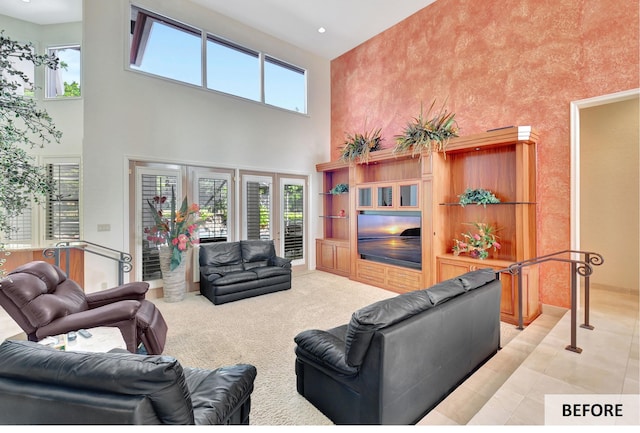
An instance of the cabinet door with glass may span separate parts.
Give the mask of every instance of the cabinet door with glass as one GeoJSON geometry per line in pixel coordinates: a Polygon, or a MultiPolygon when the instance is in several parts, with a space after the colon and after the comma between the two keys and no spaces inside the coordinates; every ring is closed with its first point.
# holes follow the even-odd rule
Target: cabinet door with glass
{"type": "Polygon", "coordinates": [[[397,187],[399,200],[398,201],[398,208],[419,208],[419,192],[418,183],[400,183],[397,187]]]}
{"type": "Polygon", "coordinates": [[[358,186],[357,189],[357,209],[368,209],[373,207],[372,187],[368,186],[358,186]]]}
{"type": "Polygon", "coordinates": [[[391,184],[385,184],[376,186],[376,207],[381,208],[393,208],[395,199],[394,194],[394,186],[391,184]]]}

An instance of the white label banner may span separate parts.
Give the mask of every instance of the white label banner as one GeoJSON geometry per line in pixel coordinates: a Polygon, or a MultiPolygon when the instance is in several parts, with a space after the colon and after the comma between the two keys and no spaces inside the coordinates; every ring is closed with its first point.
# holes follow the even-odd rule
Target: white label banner
{"type": "Polygon", "coordinates": [[[629,394],[546,394],[545,399],[545,425],[638,425],[640,421],[640,396],[629,394]]]}

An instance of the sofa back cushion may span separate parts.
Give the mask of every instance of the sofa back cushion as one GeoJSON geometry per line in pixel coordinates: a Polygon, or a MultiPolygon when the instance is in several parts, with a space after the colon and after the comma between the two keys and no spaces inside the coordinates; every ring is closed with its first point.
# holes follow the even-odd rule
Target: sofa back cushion
{"type": "Polygon", "coordinates": [[[245,269],[250,269],[259,266],[266,266],[271,264],[273,257],[275,257],[275,248],[272,240],[243,240],[240,241],[242,252],[242,257],[245,265],[245,269]]]}
{"type": "Polygon", "coordinates": [[[353,367],[357,367],[361,365],[375,331],[392,325],[434,307],[425,289],[399,295],[392,298],[379,301],[359,310],[354,313],[348,326],[345,340],[346,344],[345,348],[347,364],[353,367]]]}
{"type": "Polygon", "coordinates": [[[212,243],[201,244],[199,248],[199,263],[201,267],[207,266],[220,267],[240,265],[240,270],[242,270],[242,254],[239,242],[216,242],[212,243]]]}
{"type": "Polygon", "coordinates": [[[473,290],[482,286],[496,279],[497,278],[495,270],[489,268],[485,268],[466,273],[457,277],[461,282],[463,286],[465,291],[473,290]]]}
{"type": "Polygon", "coordinates": [[[24,320],[19,321],[22,327],[25,320],[31,325],[23,329],[28,332],[46,325],[58,318],[89,309],[83,289],[72,280],[67,279],[66,275],[59,268],[44,261],[34,261],[21,266],[12,271],[7,278],[3,281],[1,290],[3,294],[4,301],[10,301],[13,307],[6,310],[13,314],[21,314],[24,320]]]}
{"type": "Polygon", "coordinates": [[[131,396],[147,396],[159,420],[166,424],[194,424],[193,408],[182,367],[176,359],[166,356],[146,356],[129,353],[86,353],[61,351],[29,341],[13,341],[7,340],[0,345],[0,377],[27,381],[68,388],[77,388],[79,392],[106,392],[131,396]]]}

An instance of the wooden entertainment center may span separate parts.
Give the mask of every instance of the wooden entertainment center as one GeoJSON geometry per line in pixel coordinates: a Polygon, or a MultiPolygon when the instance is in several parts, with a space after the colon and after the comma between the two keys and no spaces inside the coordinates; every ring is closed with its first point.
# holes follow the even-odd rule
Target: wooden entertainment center
{"type": "MultiPolygon", "coordinates": [[[[367,163],[348,163],[337,161],[318,164],[315,169],[323,175],[322,201],[323,237],[316,240],[316,268],[400,293],[421,289],[471,270],[488,267],[498,270],[506,269],[511,263],[536,257],[536,153],[537,133],[528,126],[519,126],[450,139],[445,152],[413,157],[411,153],[397,154],[390,149],[372,152],[367,163]],[[370,259],[358,251],[358,220],[368,214],[420,217],[419,245],[414,257],[418,263],[370,259]],[[452,254],[454,238],[461,239],[461,233],[474,230],[468,223],[483,222],[496,227],[501,248],[497,251],[490,250],[489,259],[483,260],[452,254]],[[458,197],[468,188],[490,190],[500,199],[500,203],[483,205],[471,204],[461,207],[458,197]],[[348,192],[331,194],[331,190],[340,184],[348,184],[348,192]]],[[[528,324],[540,314],[537,269],[527,267],[523,275],[523,323],[528,324]]],[[[516,277],[502,272],[501,320],[514,324],[518,322],[518,294],[516,277]]]]}

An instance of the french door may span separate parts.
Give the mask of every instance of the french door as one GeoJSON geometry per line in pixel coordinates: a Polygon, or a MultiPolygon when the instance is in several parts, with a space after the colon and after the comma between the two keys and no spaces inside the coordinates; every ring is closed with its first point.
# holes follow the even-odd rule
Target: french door
{"type": "MultiPolygon", "coordinates": [[[[294,266],[306,265],[308,245],[306,217],[308,213],[307,177],[274,173],[264,173],[179,165],[130,161],[130,207],[133,232],[130,233],[131,250],[134,254],[134,271],[136,281],[148,281],[153,288],[162,285],[157,245],[150,230],[154,225],[154,213],[159,211],[169,216],[172,203],[172,190],[175,191],[176,208],[180,206],[185,195],[190,203],[197,203],[201,210],[201,218],[205,220],[198,232],[200,243],[231,241],[242,239],[273,239],[279,256],[291,259],[294,266]],[[241,180],[241,187],[236,188],[237,173],[241,180]]],[[[198,282],[198,248],[195,248],[187,265],[187,272],[194,276],[187,281],[198,282]]]]}
{"type": "Polygon", "coordinates": [[[242,187],[242,208],[241,239],[273,239],[275,244],[278,255],[292,260],[292,266],[306,265],[306,211],[307,207],[306,188],[306,176],[297,177],[275,173],[271,174],[246,172],[241,171],[242,187]]]}

